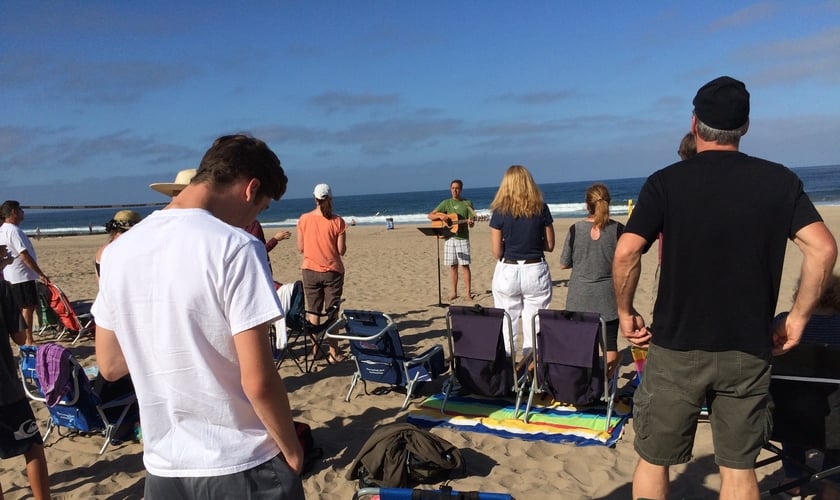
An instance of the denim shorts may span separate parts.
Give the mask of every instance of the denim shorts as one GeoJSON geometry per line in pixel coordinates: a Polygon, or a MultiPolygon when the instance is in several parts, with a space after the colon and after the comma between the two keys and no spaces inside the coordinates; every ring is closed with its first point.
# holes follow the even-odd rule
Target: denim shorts
{"type": "Polygon", "coordinates": [[[716,462],[720,466],[735,469],[753,469],[759,452],[770,436],[772,425],[772,403],[768,395],[770,379],[770,354],[762,355],[736,351],[712,352],[695,350],[678,351],[650,345],[642,381],[635,394],[633,415],[635,436],[634,446],[640,457],[651,464],[667,466],[688,462],[691,458],[698,417],[704,402],[708,405],[716,462]]]}

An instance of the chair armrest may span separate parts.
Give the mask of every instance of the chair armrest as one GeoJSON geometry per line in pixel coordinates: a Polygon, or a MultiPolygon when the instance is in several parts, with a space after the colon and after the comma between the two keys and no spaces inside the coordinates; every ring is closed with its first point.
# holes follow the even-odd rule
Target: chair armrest
{"type": "Polygon", "coordinates": [[[409,360],[404,361],[405,366],[408,367],[417,365],[421,365],[427,362],[435,355],[443,349],[441,345],[436,345],[430,348],[420,355],[409,360]]]}
{"type": "Polygon", "coordinates": [[[136,401],[136,394],[130,394],[120,398],[112,400],[106,403],[101,403],[99,406],[100,409],[107,409],[117,407],[121,407],[132,403],[136,401]]]}

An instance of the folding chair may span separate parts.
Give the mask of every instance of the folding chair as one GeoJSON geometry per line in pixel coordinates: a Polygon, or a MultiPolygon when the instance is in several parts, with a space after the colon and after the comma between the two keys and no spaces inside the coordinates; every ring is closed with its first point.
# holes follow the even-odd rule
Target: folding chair
{"type": "Polygon", "coordinates": [[[77,313],[65,294],[55,283],[50,282],[44,285],[44,289],[49,297],[49,305],[58,317],[61,327],[56,338],[57,341],[69,334],[76,334],[71,344],[75,344],[80,340],[83,335],[93,335],[95,330],[93,318],[89,311],[77,315],[77,313]]]}
{"type": "Polygon", "coordinates": [[[306,342],[304,341],[302,346],[303,352],[297,352],[300,348],[299,343],[304,330],[302,326],[305,322],[304,298],[302,282],[299,280],[290,285],[281,285],[275,282],[278,296],[285,313],[285,317],[270,326],[270,336],[275,364],[278,369],[284,361],[291,359],[301,372],[306,372],[306,342]],[[305,358],[301,365],[301,357],[305,358]],[[290,324],[296,327],[290,329],[290,324]]]}
{"type": "Polygon", "coordinates": [[[476,304],[475,306],[450,306],[446,317],[449,347],[452,354],[449,382],[444,386],[444,398],[441,408],[441,413],[445,414],[445,407],[451,393],[458,386],[457,392],[464,394],[468,393],[488,397],[505,397],[516,396],[515,416],[518,416],[519,407],[527,374],[526,369],[530,354],[521,362],[517,364],[515,352],[506,353],[503,337],[503,324],[507,324],[509,345],[514,346],[510,315],[501,308],[486,308],[476,304]]]}
{"type": "Polygon", "coordinates": [[[604,402],[607,406],[605,430],[609,430],[616,390],[618,370],[614,370],[612,377],[608,376],[608,369],[606,361],[606,323],[599,314],[594,313],[541,309],[532,317],[535,357],[532,365],[530,390],[523,421],[528,422],[535,394],[539,392],[551,395],[555,401],[580,406],[587,406],[604,402]]]}
{"type": "Polygon", "coordinates": [[[98,454],[104,453],[136,401],[134,393],[103,403],[94,391],[84,370],[68,350],[56,344],[43,344],[39,346],[20,346],[20,369],[24,391],[29,399],[45,403],[50,415],[50,420],[43,439],[45,443],[54,428],[60,436],[60,427],[81,433],[98,433],[104,435],[105,441],[98,454]],[[48,398],[42,390],[41,382],[38,376],[39,366],[44,371],[43,362],[39,360],[38,349],[54,350],[49,356],[59,360],[59,369],[65,372],[64,376],[56,379],[60,385],[55,388],[61,393],[53,394],[48,398]],[[116,419],[109,418],[108,413],[117,415],[116,419]],[[48,402],[52,402],[56,400],[52,406],[48,402]],[[118,410],[111,413],[111,409],[118,410]]]}
{"type": "MultiPolygon", "coordinates": [[[[771,375],[770,393],[774,401],[772,441],[789,444],[808,450],[840,452],[840,345],[810,344],[802,343],[786,354],[774,358],[771,375]]],[[[756,468],[784,459],[794,462],[803,472],[802,477],[785,482],[762,493],[762,497],[774,495],[792,488],[840,474],[840,466],[813,468],[803,461],[791,456],[780,446],[769,443],[764,447],[774,455],[756,463],[756,468]]]]}
{"type": "Polygon", "coordinates": [[[406,408],[418,384],[435,379],[446,371],[442,346],[436,345],[428,349],[418,356],[410,357],[404,352],[399,333],[393,320],[387,314],[371,311],[345,310],[338,321],[329,326],[325,334],[327,338],[349,341],[351,353],[354,359],[356,367],[345,401],[349,402],[352,393],[358,381],[362,381],[367,395],[366,381],[398,387],[405,388],[406,394],[401,410],[406,408]],[[338,333],[343,328],[346,333],[338,333]]]}

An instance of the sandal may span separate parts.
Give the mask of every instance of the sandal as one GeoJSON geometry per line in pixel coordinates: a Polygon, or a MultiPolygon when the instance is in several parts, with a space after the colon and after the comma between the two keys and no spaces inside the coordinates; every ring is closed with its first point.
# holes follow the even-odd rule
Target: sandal
{"type": "Polygon", "coordinates": [[[343,362],[347,360],[347,356],[343,354],[339,353],[332,354],[332,353],[328,355],[328,361],[330,364],[334,364],[343,362]]]}

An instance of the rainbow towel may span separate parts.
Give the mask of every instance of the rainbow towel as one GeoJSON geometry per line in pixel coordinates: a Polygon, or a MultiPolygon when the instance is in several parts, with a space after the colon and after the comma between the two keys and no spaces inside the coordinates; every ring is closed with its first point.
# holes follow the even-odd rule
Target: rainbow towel
{"type": "Polygon", "coordinates": [[[535,441],[539,440],[556,443],[570,443],[579,446],[612,446],[621,438],[625,424],[631,413],[630,406],[625,401],[617,400],[611,418],[609,431],[605,431],[606,408],[602,406],[581,408],[554,403],[532,407],[529,423],[523,422],[524,402],[521,406],[519,418],[514,418],[514,403],[508,400],[455,396],[450,396],[446,406],[446,415],[441,414],[440,409],[444,394],[436,394],[428,398],[409,414],[408,421],[420,427],[442,426],[458,430],[493,434],[502,437],[535,441]]]}

